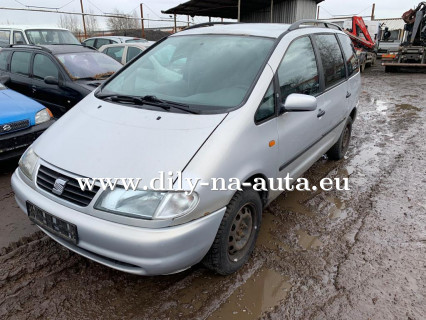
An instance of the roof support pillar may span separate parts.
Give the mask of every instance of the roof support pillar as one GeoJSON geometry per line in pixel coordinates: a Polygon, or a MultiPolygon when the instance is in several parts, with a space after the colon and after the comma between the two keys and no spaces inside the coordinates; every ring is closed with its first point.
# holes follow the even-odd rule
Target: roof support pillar
{"type": "Polygon", "coordinates": [[[177,14],[174,14],[174,33],[178,32],[177,31],[176,15],[177,14]]]}
{"type": "Polygon", "coordinates": [[[271,14],[270,18],[270,22],[273,23],[273,0],[271,0],[271,6],[270,10],[271,14]]]}
{"type": "Polygon", "coordinates": [[[241,18],[241,0],[238,0],[238,22],[240,22],[241,18]]]}

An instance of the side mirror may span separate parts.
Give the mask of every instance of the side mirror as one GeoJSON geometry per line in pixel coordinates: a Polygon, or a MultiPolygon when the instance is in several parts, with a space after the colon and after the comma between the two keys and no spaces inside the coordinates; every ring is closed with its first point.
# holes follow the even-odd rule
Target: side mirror
{"type": "Polygon", "coordinates": [[[57,85],[59,84],[59,80],[56,78],[52,76],[47,76],[44,78],[44,82],[47,84],[53,85],[57,85]]]}
{"type": "Polygon", "coordinates": [[[1,76],[0,79],[0,83],[4,84],[2,85],[7,85],[10,81],[10,79],[11,81],[10,76],[6,75],[5,76],[1,76]]]}
{"type": "Polygon", "coordinates": [[[309,95],[293,93],[289,95],[286,99],[284,104],[281,110],[289,112],[309,111],[313,111],[316,110],[317,106],[317,98],[309,95]]]}

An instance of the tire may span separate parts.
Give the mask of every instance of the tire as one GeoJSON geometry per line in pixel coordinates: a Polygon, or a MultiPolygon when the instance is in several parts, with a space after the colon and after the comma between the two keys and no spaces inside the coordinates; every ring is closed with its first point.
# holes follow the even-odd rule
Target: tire
{"type": "Polygon", "coordinates": [[[328,158],[332,160],[341,160],[345,155],[348,149],[350,142],[351,135],[352,129],[352,119],[353,118],[349,117],[341,134],[337,142],[331,147],[327,153],[328,158]]]}
{"type": "Polygon", "coordinates": [[[262,213],[262,203],[258,192],[250,188],[242,191],[238,191],[231,200],[220,225],[215,239],[211,247],[202,262],[205,267],[222,275],[228,275],[234,273],[244,265],[248,260],[253,251],[260,228],[262,213]]]}

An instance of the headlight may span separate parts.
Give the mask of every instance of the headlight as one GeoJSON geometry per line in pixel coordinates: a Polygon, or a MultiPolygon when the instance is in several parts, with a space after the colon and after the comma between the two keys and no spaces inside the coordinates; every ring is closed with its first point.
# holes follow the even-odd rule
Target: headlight
{"type": "Polygon", "coordinates": [[[37,113],[35,117],[35,124],[37,125],[48,121],[51,120],[52,116],[52,114],[49,109],[45,108],[46,109],[43,109],[38,112],[37,113]]]}
{"type": "Polygon", "coordinates": [[[32,148],[33,147],[29,147],[22,156],[19,161],[19,166],[22,172],[31,180],[32,180],[32,176],[39,157],[36,155],[32,148]]]}
{"type": "Polygon", "coordinates": [[[185,192],[161,192],[153,191],[131,190],[127,190],[118,187],[113,190],[105,190],[101,195],[94,207],[100,210],[137,218],[160,219],[171,219],[188,214],[193,210],[198,203],[198,195],[194,192],[190,195],[186,195],[185,192]]]}

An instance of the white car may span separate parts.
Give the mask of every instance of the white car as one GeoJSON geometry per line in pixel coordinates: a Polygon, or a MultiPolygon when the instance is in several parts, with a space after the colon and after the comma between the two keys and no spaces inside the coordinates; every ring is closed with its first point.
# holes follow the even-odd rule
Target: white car
{"type": "Polygon", "coordinates": [[[64,44],[81,44],[69,30],[62,28],[43,26],[28,26],[8,25],[6,26],[0,26],[0,46],[7,46],[11,44],[32,44],[41,45],[64,44]]]}
{"type": "Polygon", "coordinates": [[[100,52],[106,54],[114,59],[124,65],[135,58],[138,55],[149,47],[151,45],[148,43],[121,43],[119,44],[114,44],[104,45],[97,50],[100,52]]]}
{"type": "Polygon", "coordinates": [[[99,36],[97,37],[92,37],[87,39],[82,42],[85,45],[93,47],[97,49],[98,49],[104,45],[122,43],[137,43],[152,44],[153,42],[142,38],[123,36],[99,36]]]}
{"type": "Polygon", "coordinates": [[[245,264],[253,251],[261,224],[263,210],[284,190],[272,186],[269,179],[298,178],[326,152],[330,159],[342,159],[348,149],[361,86],[359,66],[350,38],[335,25],[314,20],[288,24],[253,24],[249,23],[192,27],[168,37],[126,65],[50,127],[25,153],[12,177],[12,185],[18,205],[46,234],[67,248],[93,260],[116,269],[140,275],[169,274],[183,270],[201,261],[209,268],[222,275],[233,273],[245,264]],[[101,187],[103,179],[120,177],[138,179],[143,182],[134,189],[126,189],[123,181],[114,189],[101,187]],[[175,175],[169,181],[169,187],[158,189],[153,183],[162,173],[175,175]],[[214,179],[221,179],[225,182],[240,181],[243,188],[214,187],[214,179]],[[98,179],[94,188],[82,189],[78,181],[86,179],[98,179]],[[266,182],[265,189],[257,190],[253,185],[259,178],[266,182]]]}

